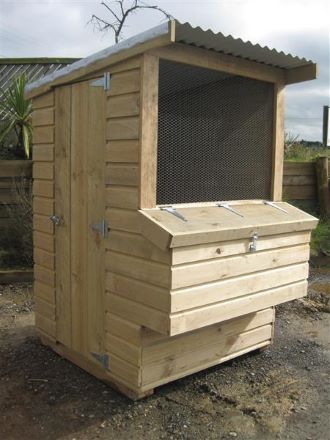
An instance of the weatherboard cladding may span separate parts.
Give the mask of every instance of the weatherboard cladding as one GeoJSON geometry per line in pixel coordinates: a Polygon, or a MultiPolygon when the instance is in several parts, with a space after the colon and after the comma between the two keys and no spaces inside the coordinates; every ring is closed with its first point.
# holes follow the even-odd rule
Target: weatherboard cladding
{"type": "Polygon", "coordinates": [[[264,64],[271,66],[288,70],[313,64],[313,62],[299,57],[272,49],[267,46],[263,47],[258,44],[253,44],[249,41],[245,42],[239,38],[237,39],[231,36],[224,36],[221,32],[215,33],[210,30],[204,30],[199,27],[194,27],[187,23],[180,23],[175,20],[171,20],[112,46],[76,62],[60,71],[57,71],[31,84],[27,88],[27,93],[46,85],[51,85],[52,81],[63,79],[64,84],[66,76],[76,72],[76,77],[79,78],[79,72],[88,66],[95,64],[95,69],[98,69],[98,61],[103,60],[132,48],[140,46],[143,52],[143,45],[154,39],[164,36],[168,36],[168,40],[164,40],[164,45],[170,44],[170,42],[180,43],[198,47],[264,64]]]}

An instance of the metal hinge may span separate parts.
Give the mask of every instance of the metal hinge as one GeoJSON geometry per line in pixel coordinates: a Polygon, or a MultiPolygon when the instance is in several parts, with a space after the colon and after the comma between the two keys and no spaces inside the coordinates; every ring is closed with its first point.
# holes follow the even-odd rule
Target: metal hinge
{"type": "Polygon", "coordinates": [[[266,200],[263,201],[264,204],[272,207],[288,214],[288,213],[289,212],[284,209],[278,206],[273,202],[266,200]]]}
{"type": "Polygon", "coordinates": [[[187,219],[175,209],[175,208],[171,206],[166,206],[168,207],[161,207],[160,209],[165,211],[175,216],[183,221],[187,222],[187,219]]]}
{"type": "Polygon", "coordinates": [[[244,216],[234,209],[227,203],[217,203],[216,205],[219,207],[223,208],[239,216],[244,218],[244,216]]]}
{"type": "Polygon", "coordinates": [[[91,352],[91,354],[104,368],[109,370],[109,355],[105,354],[101,355],[97,353],[91,352]]]}
{"type": "Polygon", "coordinates": [[[110,90],[111,82],[111,76],[109,72],[105,72],[102,78],[99,78],[94,81],[90,84],[93,87],[103,87],[105,91],[106,90],[110,90]]]}
{"type": "Polygon", "coordinates": [[[106,220],[102,219],[100,222],[91,224],[90,226],[92,230],[101,234],[103,238],[106,238],[108,234],[108,227],[109,229],[108,223],[106,220]]]}

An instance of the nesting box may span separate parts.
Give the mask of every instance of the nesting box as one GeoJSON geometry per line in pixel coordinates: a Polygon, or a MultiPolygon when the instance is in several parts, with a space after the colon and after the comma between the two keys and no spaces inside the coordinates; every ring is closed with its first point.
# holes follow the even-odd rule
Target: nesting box
{"type": "Polygon", "coordinates": [[[306,295],[310,233],[317,223],[315,218],[282,201],[284,85],[315,78],[316,66],[312,62],[208,31],[172,21],[73,64],[28,86],[27,96],[33,98],[33,177],[34,239],[36,326],[43,342],[65,357],[133,398],[144,397],[160,385],[251,351],[268,346],[273,339],[274,305],[306,295]]]}

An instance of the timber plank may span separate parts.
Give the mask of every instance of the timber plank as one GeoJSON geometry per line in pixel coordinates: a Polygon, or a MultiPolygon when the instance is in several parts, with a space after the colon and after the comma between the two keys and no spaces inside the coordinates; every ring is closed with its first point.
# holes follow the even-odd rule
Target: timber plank
{"type": "Polygon", "coordinates": [[[33,177],[34,179],[38,179],[45,180],[43,179],[49,180],[53,180],[54,178],[54,167],[53,163],[49,162],[50,163],[44,162],[39,163],[37,162],[33,164],[33,177]]]}
{"type": "Polygon", "coordinates": [[[44,215],[34,214],[33,217],[33,229],[36,231],[42,232],[50,234],[53,234],[54,228],[54,226],[49,217],[44,215]]]}
{"type": "Polygon", "coordinates": [[[54,114],[54,108],[48,108],[44,109],[34,110],[32,114],[32,121],[33,127],[42,126],[53,125],[55,121],[54,114]]]}
{"type": "Polygon", "coordinates": [[[34,250],[34,262],[39,265],[45,267],[49,269],[55,270],[55,256],[54,254],[35,247],[34,250]]]}
{"type": "Polygon", "coordinates": [[[56,304],[57,326],[56,339],[71,348],[71,303],[70,298],[71,292],[70,257],[70,224],[71,220],[70,205],[70,155],[71,133],[71,87],[67,86],[56,89],[55,93],[56,109],[55,148],[55,213],[61,218],[61,225],[57,228],[55,240],[56,255],[55,259],[56,269],[56,304]]]}
{"type": "Polygon", "coordinates": [[[33,209],[34,213],[43,215],[50,216],[54,214],[54,201],[55,200],[42,197],[34,197],[33,200],[33,209]]]}
{"type": "Polygon", "coordinates": [[[111,141],[112,140],[124,140],[139,139],[139,116],[131,116],[133,117],[117,118],[107,119],[106,134],[106,139],[111,141]]]}
{"type": "Polygon", "coordinates": [[[139,140],[113,140],[107,142],[106,147],[106,162],[135,163],[139,162],[139,140]]]}
{"type": "Polygon", "coordinates": [[[138,164],[107,164],[105,172],[105,183],[108,185],[131,186],[137,186],[139,179],[139,169],[138,164]]]}
{"type": "Polygon", "coordinates": [[[118,186],[107,186],[106,191],[105,197],[106,203],[108,207],[122,208],[131,209],[137,209],[138,205],[138,190],[136,187],[118,186]]]}
{"type": "Polygon", "coordinates": [[[107,103],[106,114],[108,118],[117,117],[134,116],[139,114],[140,108],[140,93],[132,93],[130,94],[112,96],[107,99],[107,103]]]}
{"type": "Polygon", "coordinates": [[[120,95],[128,93],[138,92],[140,89],[140,69],[136,69],[130,70],[111,74],[111,89],[107,93],[108,96],[120,95]]]}
{"type": "Polygon", "coordinates": [[[33,183],[33,194],[34,196],[38,196],[52,198],[54,197],[54,182],[50,181],[38,180],[35,179],[33,183]]]}
{"type": "Polygon", "coordinates": [[[46,93],[45,93],[41,95],[34,97],[32,101],[34,110],[35,109],[44,108],[54,106],[54,93],[53,91],[46,93]]]}
{"type": "Polygon", "coordinates": [[[49,162],[53,162],[54,160],[54,145],[52,144],[38,144],[33,146],[33,160],[36,162],[44,162],[42,161],[49,162]]]}
{"type": "Polygon", "coordinates": [[[53,143],[54,141],[54,127],[52,126],[41,126],[39,127],[35,127],[33,130],[33,144],[42,144],[53,143]]]}
{"type": "Polygon", "coordinates": [[[54,245],[55,240],[54,236],[51,234],[44,233],[37,231],[33,231],[33,236],[34,246],[49,252],[54,252],[55,248],[55,243],[54,245]]]}

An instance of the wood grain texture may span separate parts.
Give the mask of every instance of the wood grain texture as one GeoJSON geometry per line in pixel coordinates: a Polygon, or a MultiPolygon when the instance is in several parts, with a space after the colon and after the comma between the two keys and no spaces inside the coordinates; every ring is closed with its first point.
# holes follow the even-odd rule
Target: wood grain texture
{"type": "Polygon", "coordinates": [[[56,254],[56,290],[57,340],[71,348],[71,303],[70,299],[71,291],[71,253],[70,249],[71,223],[70,169],[71,165],[70,160],[71,136],[71,87],[67,86],[56,89],[55,95],[56,109],[56,125],[55,132],[56,136],[55,149],[55,214],[61,218],[61,224],[57,227],[55,240],[56,254]]]}
{"type": "Polygon", "coordinates": [[[159,57],[146,54],[144,53],[142,65],[141,86],[141,107],[140,130],[141,134],[140,139],[140,177],[139,208],[154,208],[156,204],[157,147],[158,137],[158,92],[159,70],[159,57]]]}
{"type": "Polygon", "coordinates": [[[137,163],[139,160],[139,140],[114,140],[112,141],[108,141],[106,145],[106,162],[123,163],[137,163]]]}
{"type": "Polygon", "coordinates": [[[272,178],[272,187],[271,192],[273,201],[282,201],[283,160],[284,160],[284,113],[285,109],[284,94],[284,85],[279,83],[274,84],[273,105],[273,145],[272,178]]]}

